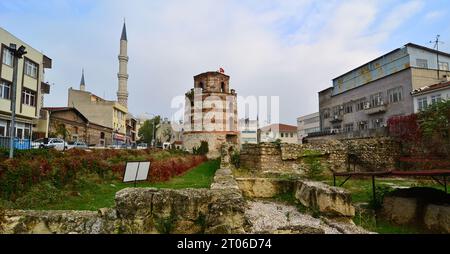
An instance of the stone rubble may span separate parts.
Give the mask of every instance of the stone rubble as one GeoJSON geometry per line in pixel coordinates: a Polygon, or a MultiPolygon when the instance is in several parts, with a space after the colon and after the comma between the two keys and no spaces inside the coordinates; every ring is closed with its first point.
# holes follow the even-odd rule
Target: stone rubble
{"type": "Polygon", "coordinates": [[[322,218],[315,218],[310,215],[299,212],[295,206],[269,201],[249,201],[247,204],[248,207],[245,213],[245,217],[249,224],[247,227],[247,233],[256,234],[274,233],[277,234],[365,234],[369,232],[357,226],[349,220],[345,221],[334,221],[330,219],[322,218]]]}

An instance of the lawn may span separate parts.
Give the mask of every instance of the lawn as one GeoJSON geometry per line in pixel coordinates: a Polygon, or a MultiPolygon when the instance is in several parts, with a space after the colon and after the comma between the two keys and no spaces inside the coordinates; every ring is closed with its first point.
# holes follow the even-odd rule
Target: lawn
{"type": "MultiPolygon", "coordinates": [[[[81,176],[74,184],[66,187],[62,190],[57,189],[47,182],[42,183],[32,189],[23,197],[16,201],[16,203],[7,202],[5,206],[8,208],[22,209],[45,210],[97,210],[101,208],[114,206],[114,199],[116,192],[129,187],[134,187],[134,183],[123,183],[116,180],[106,180],[99,178],[96,174],[81,176]]],[[[174,189],[193,188],[209,188],[213,180],[214,175],[221,163],[217,160],[205,162],[181,176],[175,177],[168,181],[158,183],[142,182],[137,184],[138,188],[150,187],[163,189],[166,188],[174,189]]]]}

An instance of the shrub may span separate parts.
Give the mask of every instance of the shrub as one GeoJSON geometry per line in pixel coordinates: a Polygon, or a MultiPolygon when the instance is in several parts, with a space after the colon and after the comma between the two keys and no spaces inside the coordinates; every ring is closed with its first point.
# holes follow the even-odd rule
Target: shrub
{"type": "Polygon", "coordinates": [[[382,208],[384,198],[386,194],[387,194],[393,190],[391,187],[385,186],[376,186],[376,190],[375,197],[373,197],[372,190],[369,191],[371,192],[370,194],[369,207],[375,210],[382,208]]]}
{"type": "Polygon", "coordinates": [[[236,168],[240,168],[240,153],[238,151],[234,151],[232,155],[231,156],[231,162],[236,168]]]}
{"type": "Polygon", "coordinates": [[[319,152],[311,150],[305,150],[303,153],[303,159],[306,165],[307,165],[306,172],[308,178],[312,179],[316,179],[320,177],[323,173],[324,169],[324,167],[321,162],[320,157],[321,156],[322,156],[319,152]]]}
{"type": "Polygon", "coordinates": [[[188,155],[182,152],[153,151],[149,150],[95,150],[91,152],[80,150],[70,150],[63,153],[54,150],[38,149],[40,150],[21,151],[17,153],[15,159],[11,160],[1,156],[7,155],[2,151],[0,151],[0,197],[6,200],[15,200],[21,197],[34,186],[45,181],[49,182],[56,188],[61,189],[68,185],[75,184],[80,174],[93,174],[98,176],[100,180],[113,179],[120,180],[124,172],[126,161],[152,161],[150,176],[152,181],[166,181],[174,176],[182,174],[188,170],[199,165],[206,160],[206,156],[200,156],[188,155]]]}
{"type": "Polygon", "coordinates": [[[207,155],[209,151],[209,146],[208,142],[205,141],[201,141],[201,145],[198,147],[197,148],[193,148],[193,154],[196,155],[207,155]]]}

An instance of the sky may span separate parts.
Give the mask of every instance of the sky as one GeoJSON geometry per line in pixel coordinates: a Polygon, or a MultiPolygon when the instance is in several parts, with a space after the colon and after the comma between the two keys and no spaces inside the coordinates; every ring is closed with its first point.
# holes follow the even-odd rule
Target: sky
{"type": "MultiPolygon", "coordinates": [[[[193,85],[193,76],[208,71],[215,71],[222,67],[231,78],[230,85],[241,96],[279,96],[280,122],[295,125],[297,117],[318,111],[318,92],[332,86],[332,79],[375,58],[410,42],[429,47],[434,46],[430,43],[439,33],[444,44],[440,45],[442,51],[450,52],[450,2],[446,0],[350,0],[346,1],[280,0],[154,0],[150,1],[138,0],[0,0],[0,26],[53,59],[53,68],[46,71],[45,78],[51,84],[51,94],[45,96],[45,106],[67,106],[67,88],[79,88],[81,69],[85,69],[87,90],[106,99],[116,100],[119,45],[122,26],[125,17],[127,26],[129,63],[128,68],[129,111],[135,115],[146,113],[169,117],[179,110],[170,108],[173,97],[184,95],[193,85]]],[[[241,110],[239,118],[244,117],[241,110]]]]}

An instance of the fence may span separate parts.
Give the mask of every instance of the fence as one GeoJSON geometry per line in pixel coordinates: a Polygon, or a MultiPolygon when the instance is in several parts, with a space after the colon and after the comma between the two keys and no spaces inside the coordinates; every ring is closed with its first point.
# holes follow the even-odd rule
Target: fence
{"type": "MultiPolygon", "coordinates": [[[[15,138],[14,141],[14,148],[20,150],[27,150],[32,148],[32,144],[31,139],[21,139],[15,138]]],[[[8,137],[0,137],[0,148],[10,149],[10,138],[8,137]]]]}

